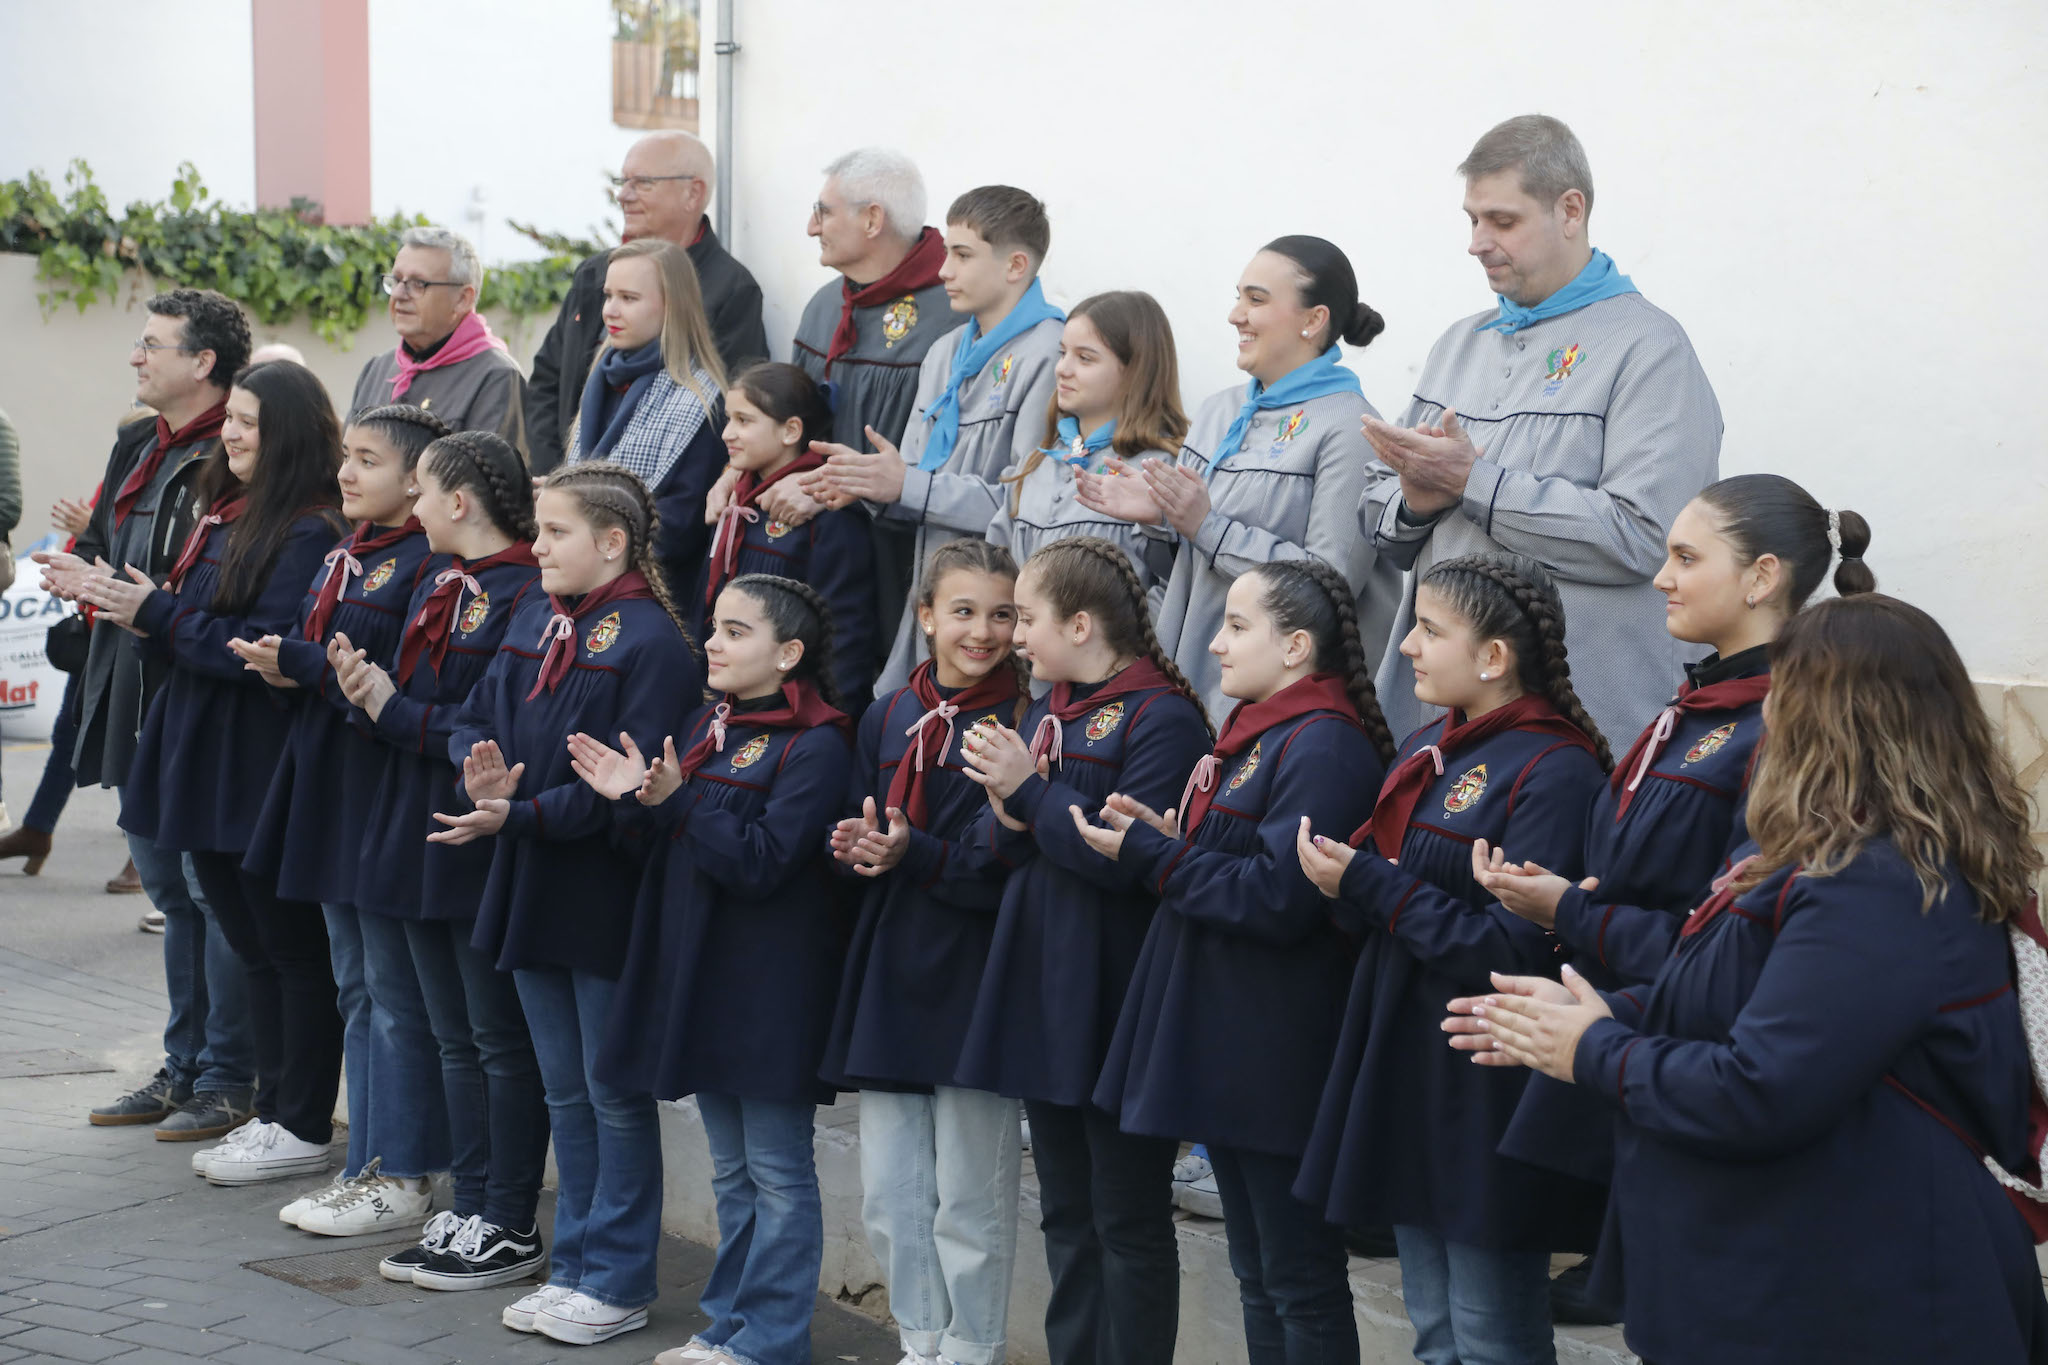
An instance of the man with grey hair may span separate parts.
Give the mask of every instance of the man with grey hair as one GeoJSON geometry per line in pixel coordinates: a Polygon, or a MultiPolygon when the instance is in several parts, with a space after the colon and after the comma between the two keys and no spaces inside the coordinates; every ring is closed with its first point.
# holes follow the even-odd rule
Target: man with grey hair
{"type": "Polygon", "coordinates": [[[524,379],[519,366],[474,307],[484,274],[476,252],[469,240],[446,228],[426,226],[406,229],[392,269],[382,280],[399,345],[364,365],[349,405],[349,417],[395,401],[423,407],[455,428],[493,431],[525,451],[524,379]]]}
{"type": "Polygon", "coordinates": [[[1664,599],[1651,584],[1664,559],[1664,532],[1687,501],[1717,476],[1722,419],[1711,385],[1679,323],[1649,303],[1587,237],[1593,189],[1585,154],[1572,130],[1556,118],[1527,114],[1487,131],[1461,165],[1472,255],[1483,265],[1498,308],[1453,323],[1433,347],[1399,425],[1367,416],[1362,424],[1379,457],[1361,500],[1360,527],[1380,554],[1414,573],[1377,679],[1380,702],[1397,736],[1440,714],[1415,699],[1413,668],[1399,646],[1415,622],[1415,584],[1433,564],[1474,552],[1513,551],[1540,561],[1555,579],[1564,603],[1573,685],[1617,753],[1645,727],[1682,680],[1686,651],[1664,629],[1664,599]]]}
{"type": "MultiPolygon", "coordinates": [[[[631,145],[612,184],[623,222],[622,240],[659,239],[684,248],[697,272],[705,311],[725,372],[730,376],[767,357],[762,293],[752,274],[724,248],[705,217],[715,171],[712,154],[699,138],[681,130],[648,134],[631,145]]],[[[526,418],[534,473],[545,473],[563,460],[569,431],[575,419],[590,368],[603,337],[604,280],[611,253],[606,249],[586,259],[578,267],[555,321],[534,357],[526,395],[526,418]]]]}

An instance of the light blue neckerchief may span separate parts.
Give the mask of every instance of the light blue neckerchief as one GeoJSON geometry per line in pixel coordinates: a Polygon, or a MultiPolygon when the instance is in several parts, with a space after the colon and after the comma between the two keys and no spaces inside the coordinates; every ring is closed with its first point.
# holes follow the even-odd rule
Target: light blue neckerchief
{"type": "Polygon", "coordinates": [[[1508,335],[1542,320],[1567,313],[1607,298],[1639,292],[1629,278],[1619,273],[1611,257],[1596,248],[1588,263],[1570,283],[1532,307],[1524,307],[1503,296],[1498,296],[1499,317],[1475,327],[1475,331],[1494,329],[1508,335]]]}
{"type": "Polygon", "coordinates": [[[1054,455],[1069,466],[1086,467],[1093,457],[1111,445],[1116,425],[1115,418],[1103,423],[1083,439],[1076,417],[1064,415],[1058,421],[1055,445],[1047,448],[1043,453],[1054,455]]]}
{"type": "Polygon", "coordinates": [[[1248,383],[1246,400],[1210,458],[1203,477],[1211,480],[1222,462],[1239,450],[1255,411],[1289,406],[1337,393],[1363,394],[1362,385],[1354,373],[1341,366],[1341,349],[1333,345],[1317,358],[1300,366],[1269,387],[1263,387],[1256,378],[1248,383]]]}
{"type": "Polygon", "coordinates": [[[938,399],[929,406],[924,417],[933,425],[917,468],[932,472],[946,464],[958,440],[960,421],[959,391],[966,380],[982,371],[1004,347],[1026,331],[1047,319],[1064,321],[1064,314],[1045,300],[1039,282],[1035,280],[1006,317],[987,335],[978,334],[979,320],[971,318],[953,358],[947,386],[938,399]]]}

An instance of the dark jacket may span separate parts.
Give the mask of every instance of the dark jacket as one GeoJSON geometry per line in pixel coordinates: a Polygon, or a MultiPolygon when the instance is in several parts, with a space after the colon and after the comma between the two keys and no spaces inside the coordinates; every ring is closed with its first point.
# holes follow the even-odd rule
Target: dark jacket
{"type": "MultiPolygon", "coordinates": [[[[525,395],[525,414],[531,467],[536,474],[548,472],[561,462],[590,367],[603,336],[603,284],[610,253],[604,250],[579,264],[556,320],[535,355],[525,395]]],[[[762,315],[762,292],[750,272],[723,247],[707,222],[699,239],[686,249],[698,275],[711,329],[728,376],[768,354],[762,315]]]]}
{"type": "MultiPolygon", "coordinates": [[[[74,552],[88,563],[105,557],[117,570],[130,563],[161,580],[172,566],[191,529],[203,512],[192,490],[204,458],[221,448],[217,437],[191,445],[166,460],[123,520],[116,523],[117,494],[137,466],[155,446],[155,414],[149,414],[120,426],[102,480],[103,490],[85,530],[77,537],[74,552]]],[[[86,666],[79,679],[79,732],[74,758],[78,785],[124,786],[148,705],[170,671],[168,659],[143,650],[139,639],[108,620],[93,626],[86,666]]]]}

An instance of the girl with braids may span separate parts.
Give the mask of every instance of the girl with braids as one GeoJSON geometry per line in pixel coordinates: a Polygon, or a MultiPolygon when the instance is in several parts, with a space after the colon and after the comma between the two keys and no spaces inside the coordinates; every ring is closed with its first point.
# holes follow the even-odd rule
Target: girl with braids
{"type": "Polygon", "coordinates": [[[1103,804],[1100,828],[1075,804],[1066,813],[1082,840],[1129,871],[1159,899],[1091,1099],[1129,1134],[1206,1143],[1221,1200],[1232,1268],[1239,1280],[1249,1358],[1253,1365],[1358,1360],[1343,1233],[1290,1194],[1337,1035],[1355,946],[1331,924],[1326,902],[1303,873],[1293,848],[1298,818],[1345,824],[1365,818],[1391,746],[1373,694],[1347,580],[1319,560],[1293,559],[1258,566],[1231,584],[1222,627],[1210,644],[1224,691],[1238,699],[1211,752],[1197,763],[1174,807],[1163,812],[1120,791],[1103,804]]]}
{"type": "Polygon", "coordinates": [[[273,687],[302,689],[289,741],[275,773],[243,867],[270,880],[282,898],[321,904],[344,1033],[350,1140],[342,1171],[329,1186],[288,1201],[278,1212],[283,1222],[327,1235],[346,1236],[415,1226],[432,1208],[426,1176],[448,1165],[446,1125],[438,1104],[423,1114],[414,1105],[380,1114],[378,1099],[392,1095],[388,1081],[372,1090],[373,1072],[392,1078],[436,1065],[434,1040],[424,1021],[410,967],[373,984],[356,894],[370,795],[383,762],[380,747],[351,723],[352,708],[329,662],[338,641],[349,636],[381,657],[395,650],[408,598],[427,564],[431,549],[412,511],[417,492],[413,468],[427,443],[447,430],[441,420],[414,406],[395,405],[369,410],[344,429],[339,477],[342,514],[356,526],[310,578],[294,631],[228,646],[273,687]]]}
{"type": "Polygon", "coordinates": [[[840,821],[830,839],[835,859],[869,883],[849,947],[822,1076],[842,1089],[859,1089],[864,1222],[870,1245],[887,1278],[891,1309],[909,1360],[1000,1361],[1004,1352],[1021,1168],[1020,1112],[1016,1100],[958,1084],[959,1052],[987,959],[1008,866],[974,825],[989,810],[982,789],[965,777],[961,741],[976,728],[1017,724],[1028,702],[1012,649],[1017,569],[1008,552],[980,540],[956,539],[931,552],[915,607],[927,654],[904,687],[878,698],[862,717],[851,784],[856,817],[840,821]]]}
{"type": "MultiPolygon", "coordinates": [[[[188,853],[212,916],[247,972],[257,1077],[256,1119],[193,1161],[198,1172],[220,1185],[253,1183],[326,1170],[341,1062],[342,1032],[325,924],[317,901],[281,898],[273,879],[243,867],[273,773],[281,764],[304,690],[271,688],[228,647],[291,629],[320,562],[347,527],[338,510],[341,434],[329,397],[313,372],[291,362],[273,362],[240,371],[227,400],[221,450],[199,472],[195,492],[209,510],[193,529],[163,588],[131,568],[125,577],[91,576],[80,598],[144,635],[143,652],[171,668],[144,721],[120,816],[122,827],[166,848],[188,853]]],[[[239,1124],[245,1116],[230,1096],[216,1096],[217,1112],[193,1137],[239,1124]]]]}
{"type": "Polygon", "coordinates": [[[632,742],[620,752],[583,733],[570,739],[575,770],[615,811],[623,834],[653,843],[635,910],[632,938],[596,1067],[612,1085],[673,1099],[695,1095],[710,1147],[719,1236],[718,1255],[698,1305],[711,1321],[687,1344],[705,1360],[804,1365],[811,1360],[810,1325],[823,1254],[822,1212],[813,1157],[816,1106],[834,1095],[817,1077],[846,941],[837,882],[819,835],[843,809],[851,764],[853,722],[838,707],[832,675],[835,649],[829,604],[816,590],[792,579],[753,574],[734,579],[720,594],[705,649],[715,703],[702,706],[650,762],[632,742]]]}
{"type": "Polygon", "coordinates": [[[1297,845],[1301,867],[1324,894],[1334,923],[1362,943],[1339,1041],[1294,1192],[1335,1224],[1393,1226],[1417,1360],[1549,1361],[1554,1350],[1547,1286],[1551,1251],[1591,1249],[1603,1201],[1600,1186],[1505,1159],[1497,1150],[1524,1090],[1526,1073],[1476,1068],[1442,1044],[1443,1001],[1484,990],[1494,970],[1555,971],[1557,946],[1540,928],[1498,905],[1474,874],[1473,842],[1516,849],[1571,878],[1579,876],[1590,808],[1610,766],[1608,750],[1571,688],[1562,611],[1554,584],[1537,563],[1516,555],[1471,555],[1434,564],[1417,586],[1417,624],[1399,648],[1414,665],[1418,698],[1449,713],[1407,738],[1368,821],[1345,844],[1312,832],[1331,825],[1300,817],[1297,845]]]}
{"type": "Polygon", "coordinates": [[[831,438],[832,410],[828,392],[796,365],[762,361],[743,372],[727,390],[724,442],[729,468],[740,475],[714,527],[709,557],[698,578],[689,608],[692,619],[708,639],[713,609],[722,588],[740,574],[762,574],[794,579],[815,588],[827,602],[833,625],[835,684],[850,715],[865,707],[872,685],[878,634],[871,519],[862,507],[827,508],[797,526],[765,513],[759,499],[773,486],[824,464],[811,443],[831,438]]]}
{"type": "Polygon", "coordinates": [[[2028,799],[1950,639],[1922,610],[1864,591],[1796,613],[1771,644],[1770,733],[1750,789],[1746,821],[1753,840],[1723,885],[1688,918],[1675,950],[1652,985],[1603,994],[1581,977],[1495,976],[1487,995],[1451,1001],[1451,1026],[1479,1019],[1487,1031],[1451,1040],[1481,1064],[1533,1068],[1598,1098],[1616,1120],[1614,1182],[1596,1281],[1621,1277],[1628,1347],[1660,1365],[1798,1365],[1817,1360],[1950,1365],[2048,1360],[2048,1313],[2032,1243],[2045,1236],[2038,1153],[2045,1111],[2029,1049],[2038,1047],[2043,933],[2033,899],[2043,859],[2028,835],[2028,799]]]}
{"type": "Polygon", "coordinates": [[[347,640],[338,641],[340,683],[378,740],[384,763],[370,799],[356,895],[367,936],[378,946],[394,931],[400,944],[372,961],[417,983],[416,1003],[439,1053],[416,1059],[401,1076],[381,1069],[372,1078],[373,1102],[417,1123],[445,1107],[451,1156],[452,1206],[430,1219],[418,1244],[383,1259],[384,1277],[432,1289],[483,1288],[523,1278],[544,1258],[534,1219],[547,1144],[547,1115],[537,1066],[513,979],[470,943],[491,862],[492,844],[430,844],[434,809],[461,780],[448,748],[461,706],[497,654],[512,618],[540,593],[531,486],[519,453],[496,434],[470,431],[446,434],[427,448],[416,469],[416,514],[436,555],[406,608],[404,635],[381,663],[347,640]]]}
{"type": "Polygon", "coordinates": [[[479,908],[472,943],[513,978],[529,1024],[549,1106],[559,1181],[550,1280],[503,1311],[507,1327],[588,1345],[646,1325],[659,1235],[661,1164],[656,1112],[651,1094],[612,1086],[591,1071],[624,958],[643,859],[615,843],[609,806],[574,774],[567,740],[572,734],[630,735],[645,753],[674,732],[701,697],[703,669],[666,589],[654,552],[659,525],[646,485],[618,464],[580,463],[561,466],[544,480],[537,498],[535,551],[542,590],[508,623],[503,643],[456,718],[447,753],[462,766],[462,789],[474,809],[433,817],[445,827],[428,840],[457,846],[495,834],[490,872],[479,908]]]}
{"type": "Polygon", "coordinates": [[[975,730],[964,745],[965,774],[989,794],[981,826],[1012,864],[962,1053],[957,1083],[1023,1099],[1031,1128],[1052,1290],[1045,1327],[1053,1365],[1080,1361],[1171,1362],[1176,1334],[1179,1272],[1170,1193],[1176,1139],[1127,1134],[1089,1102],[1157,897],[1130,866],[1106,858],[1078,837],[1067,809],[1097,810],[1113,790],[1156,808],[1169,809],[1212,740],[1200,704],[1153,634],[1143,585],[1122,546],[1088,535],[1046,543],[1025,566],[1018,582],[1016,647],[1048,690],[1019,726],[975,730]]]}

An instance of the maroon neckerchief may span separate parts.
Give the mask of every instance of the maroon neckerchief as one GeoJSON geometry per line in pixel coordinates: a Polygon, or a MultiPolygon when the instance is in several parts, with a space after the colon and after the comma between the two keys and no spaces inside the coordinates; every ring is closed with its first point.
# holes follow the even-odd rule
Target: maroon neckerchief
{"type": "Polygon", "coordinates": [[[434,587],[408,628],[401,643],[397,673],[401,685],[408,681],[424,654],[437,676],[451,640],[463,590],[475,597],[484,591],[474,575],[501,565],[537,566],[531,542],[521,541],[467,566],[457,557],[434,579],[434,587]]]}
{"type": "Polygon", "coordinates": [[[1711,882],[1709,898],[1689,915],[1681,929],[1680,938],[1690,937],[1701,931],[1714,919],[1729,908],[1740,894],[1733,886],[1760,855],[1752,854],[1745,857],[1711,882]]]}
{"type": "Polygon", "coordinates": [[[424,529],[416,517],[409,517],[400,526],[373,535],[377,528],[369,521],[362,522],[344,543],[331,550],[324,559],[327,570],[306,623],[303,637],[312,643],[323,643],[336,606],[344,593],[348,576],[362,577],[363,566],[359,557],[373,555],[424,529]]]}
{"type": "Polygon", "coordinates": [[[740,522],[755,522],[760,514],[754,509],[761,494],[768,488],[788,477],[821,467],[826,463],[824,456],[808,449],[788,464],[764,479],[749,471],[743,473],[733,488],[731,498],[716,526],[711,549],[704,604],[708,612],[715,604],[717,594],[733,576],[742,537],[740,522]]]}
{"type": "Polygon", "coordinates": [[[1762,700],[1770,689],[1770,675],[1764,674],[1728,679],[1697,688],[1688,680],[1681,688],[1676,699],[1661,711],[1653,723],[1640,735],[1621,762],[1616,765],[1610,779],[1611,790],[1618,796],[1615,818],[1618,822],[1628,809],[1640,785],[1673,732],[1677,719],[1686,714],[1740,710],[1762,700]]]}
{"type": "Polygon", "coordinates": [[[938,766],[954,732],[953,717],[964,711],[973,711],[1013,700],[1019,695],[1015,671],[1005,658],[988,674],[949,699],[941,696],[935,678],[935,662],[927,659],[912,672],[907,687],[925,710],[905,732],[912,740],[898,764],[888,790],[885,806],[901,810],[911,825],[923,828],[928,814],[925,792],[927,770],[938,766]]]}
{"type": "Polygon", "coordinates": [[[1199,759],[1183,792],[1180,823],[1184,838],[1191,834],[1212,806],[1223,761],[1247,749],[1267,730],[1302,716],[1325,711],[1338,713],[1356,725],[1358,715],[1343,678],[1335,673],[1317,672],[1300,679],[1259,703],[1239,702],[1224,723],[1211,754],[1199,759]]]}
{"type": "MultiPolygon", "coordinates": [[[[849,716],[828,704],[810,679],[783,683],[781,690],[784,706],[738,713],[738,724],[763,728],[808,730],[823,725],[837,725],[843,734],[850,733],[852,722],[849,716]]],[[[723,750],[729,720],[734,716],[735,699],[729,693],[724,695],[710,715],[705,735],[679,759],[679,778],[685,782],[715,754],[723,750]]]]}
{"type": "Polygon", "coordinates": [[[1548,735],[1592,753],[1598,750],[1589,736],[1557,711],[1547,697],[1529,693],[1474,720],[1464,720],[1460,711],[1446,713],[1436,742],[1425,745],[1395,767],[1383,785],[1370,818],[1348,840],[1353,848],[1362,847],[1369,834],[1380,857],[1396,861],[1415,808],[1433,780],[1444,772],[1444,759],[1498,734],[1515,731],[1548,735]]]}
{"type": "Polygon", "coordinates": [[[915,293],[939,282],[938,271],[944,262],[946,251],[943,236],[933,227],[925,226],[910,251],[894,270],[879,280],[857,289],[850,279],[842,279],[842,310],[827,350],[824,373],[829,378],[832,364],[856,344],[859,337],[853,316],[856,309],[878,305],[896,296],[915,293]]]}
{"type": "Polygon", "coordinates": [[[179,592],[186,574],[200,560],[210,527],[228,525],[238,520],[247,508],[248,499],[245,493],[238,493],[217,500],[192,528],[167,580],[167,588],[174,593],[179,592]]]}
{"type": "Polygon", "coordinates": [[[592,613],[617,601],[654,598],[645,576],[638,569],[628,571],[584,596],[572,611],[555,594],[547,594],[553,613],[538,644],[545,650],[535,684],[524,700],[533,701],[544,689],[551,694],[571,670],[575,654],[576,623],[592,613]]]}
{"type": "Polygon", "coordinates": [[[1034,761],[1049,754],[1057,760],[1063,749],[1063,725],[1093,711],[1117,697],[1138,691],[1172,686],[1171,681],[1150,657],[1141,656],[1087,695],[1076,697],[1071,682],[1063,681],[1054,684],[1048,696],[1049,708],[1031,738],[1030,751],[1034,761]]]}
{"type": "Polygon", "coordinates": [[[215,437],[220,433],[226,414],[223,400],[174,432],[160,414],[155,419],[155,444],[149,455],[137,465],[118,490],[114,506],[114,524],[124,520],[159,469],[168,450],[215,437]]]}

